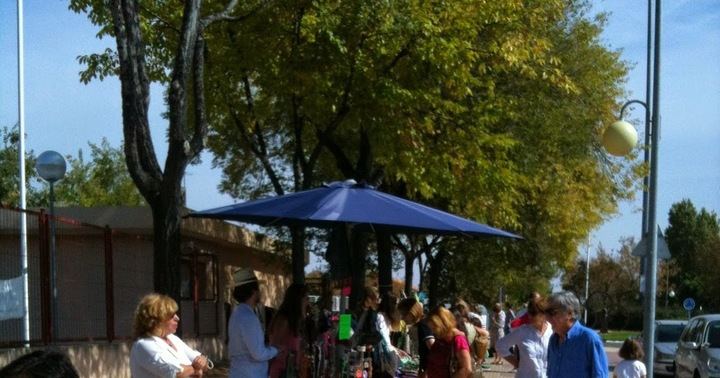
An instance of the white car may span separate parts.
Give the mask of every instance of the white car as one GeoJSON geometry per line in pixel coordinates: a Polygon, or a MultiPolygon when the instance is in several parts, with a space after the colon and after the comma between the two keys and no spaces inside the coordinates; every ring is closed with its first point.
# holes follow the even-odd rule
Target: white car
{"type": "Polygon", "coordinates": [[[697,378],[720,377],[720,314],[696,316],[689,321],[680,338],[674,360],[675,372],[675,377],[690,377],[697,378]]]}
{"type": "Polygon", "coordinates": [[[656,320],[654,344],[654,372],[655,376],[673,376],[673,363],[678,341],[688,320],[656,320]]]}

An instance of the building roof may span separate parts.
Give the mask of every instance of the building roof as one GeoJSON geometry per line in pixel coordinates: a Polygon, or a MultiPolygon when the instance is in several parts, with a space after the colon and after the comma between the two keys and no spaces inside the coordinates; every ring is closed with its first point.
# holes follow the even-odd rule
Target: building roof
{"type": "MultiPolygon", "coordinates": [[[[151,208],[144,206],[129,207],[125,206],[101,206],[97,207],[63,207],[55,209],[55,214],[59,217],[101,227],[107,226],[117,231],[146,235],[151,235],[153,231],[153,222],[151,208]]],[[[238,243],[261,251],[270,252],[274,251],[272,239],[263,235],[249,230],[235,223],[221,220],[197,218],[183,218],[182,223],[182,231],[184,235],[191,236],[201,239],[220,241],[232,244],[238,243]]],[[[182,208],[181,213],[185,214],[189,211],[182,208]]]]}

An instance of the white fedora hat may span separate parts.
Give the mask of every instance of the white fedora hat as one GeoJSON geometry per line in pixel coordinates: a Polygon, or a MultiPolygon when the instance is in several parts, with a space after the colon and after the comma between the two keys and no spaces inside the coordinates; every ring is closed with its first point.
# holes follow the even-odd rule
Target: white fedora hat
{"type": "Polygon", "coordinates": [[[253,270],[249,268],[241,268],[235,271],[234,271],[232,275],[233,279],[233,286],[238,286],[253,282],[261,282],[257,278],[253,270]]]}

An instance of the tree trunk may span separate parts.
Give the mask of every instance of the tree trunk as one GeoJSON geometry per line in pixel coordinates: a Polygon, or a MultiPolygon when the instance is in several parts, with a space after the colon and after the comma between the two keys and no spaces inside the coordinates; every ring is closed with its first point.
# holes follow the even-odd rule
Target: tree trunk
{"type": "Polygon", "coordinates": [[[419,276],[419,281],[418,290],[421,291],[425,290],[425,278],[423,266],[423,262],[422,255],[420,255],[417,257],[419,276]]]}
{"type": "Polygon", "coordinates": [[[169,295],[179,303],[180,299],[181,269],[180,270],[181,244],[181,219],[178,209],[178,205],[172,200],[165,201],[160,200],[150,203],[153,217],[153,227],[154,233],[153,237],[154,245],[153,265],[154,281],[154,290],[163,294],[169,295]]]}
{"type": "Polygon", "coordinates": [[[366,273],[367,265],[366,261],[369,238],[368,233],[352,232],[351,255],[351,284],[352,282],[350,300],[349,302],[352,309],[358,306],[366,284],[366,273]]]}
{"type": "Polygon", "coordinates": [[[381,232],[379,230],[376,234],[378,259],[378,283],[380,295],[382,296],[392,292],[393,288],[392,281],[392,246],[390,236],[387,232],[381,232]]]}
{"type": "Polygon", "coordinates": [[[429,282],[428,285],[429,307],[430,309],[437,305],[439,300],[438,295],[438,285],[442,269],[443,260],[445,259],[446,253],[442,248],[429,263],[430,263],[428,278],[429,282]]]}
{"type": "Polygon", "coordinates": [[[404,265],[405,271],[405,294],[409,296],[413,292],[412,284],[414,277],[414,272],[413,265],[414,259],[413,257],[414,253],[412,250],[411,253],[404,255],[405,259],[404,265]]]}
{"type": "Polygon", "coordinates": [[[350,245],[347,226],[343,224],[334,227],[331,231],[325,258],[329,265],[331,278],[331,280],[335,281],[347,279],[351,277],[350,245]]]}
{"type": "Polygon", "coordinates": [[[302,227],[291,227],[292,247],[292,279],[294,284],[305,284],[305,250],[304,246],[305,236],[305,229],[302,227]]]}

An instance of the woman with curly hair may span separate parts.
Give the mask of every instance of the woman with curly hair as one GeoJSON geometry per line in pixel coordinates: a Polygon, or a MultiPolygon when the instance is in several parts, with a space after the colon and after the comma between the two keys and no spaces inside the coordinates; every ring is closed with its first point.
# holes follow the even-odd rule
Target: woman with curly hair
{"type": "Polygon", "coordinates": [[[136,378],[167,377],[189,377],[195,375],[201,376],[203,372],[208,369],[208,359],[199,352],[191,348],[175,335],[179,321],[177,314],[178,306],[175,300],[165,295],[153,293],[142,298],[136,309],[134,319],[134,336],[136,340],[132,347],[130,354],[130,363],[131,377],[136,378]]]}

